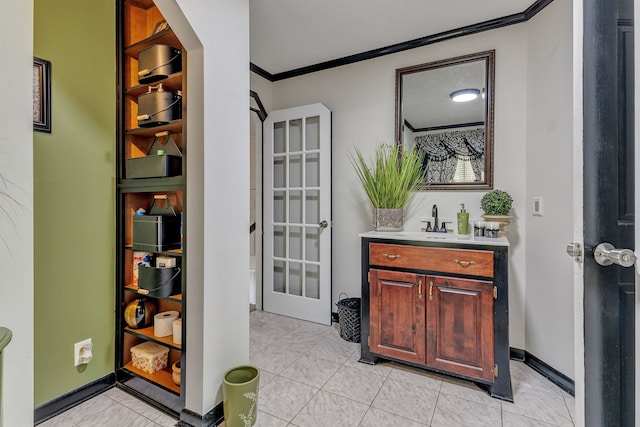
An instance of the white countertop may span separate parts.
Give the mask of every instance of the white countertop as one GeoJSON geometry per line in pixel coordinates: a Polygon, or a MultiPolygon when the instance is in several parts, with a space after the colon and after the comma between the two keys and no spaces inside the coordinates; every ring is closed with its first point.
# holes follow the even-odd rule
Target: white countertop
{"type": "Polygon", "coordinates": [[[461,244],[491,246],[509,246],[509,242],[506,237],[490,238],[486,237],[474,236],[470,234],[466,235],[461,235],[453,233],[423,232],[417,231],[383,232],[373,231],[369,231],[359,234],[359,237],[411,241],[418,241],[437,242],[461,244]]]}

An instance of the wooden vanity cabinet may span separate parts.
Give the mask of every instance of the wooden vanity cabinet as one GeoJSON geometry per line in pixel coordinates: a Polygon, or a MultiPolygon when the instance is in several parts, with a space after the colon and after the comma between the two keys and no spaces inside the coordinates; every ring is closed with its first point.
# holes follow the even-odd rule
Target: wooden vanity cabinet
{"type": "Polygon", "coordinates": [[[435,276],[426,276],[429,292],[427,307],[427,330],[426,339],[429,344],[425,364],[430,367],[490,382],[494,381],[494,341],[493,333],[494,319],[493,315],[494,303],[493,282],[477,280],[435,276]]]}
{"type": "Polygon", "coordinates": [[[362,238],[362,275],[361,362],[374,363],[380,358],[398,361],[475,381],[481,384],[494,397],[512,401],[512,393],[509,367],[507,265],[507,246],[495,246],[479,244],[452,244],[443,242],[386,240],[381,238],[362,238]]]}
{"type": "Polygon", "coordinates": [[[426,354],[425,325],[425,310],[424,299],[420,294],[423,286],[424,276],[413,273],[372,269],[370,273],[370,306],[372,307],[370,317],[371,332],[369,345],[372,352],[382,355],[417,363],[424,363],[426,354]]]}

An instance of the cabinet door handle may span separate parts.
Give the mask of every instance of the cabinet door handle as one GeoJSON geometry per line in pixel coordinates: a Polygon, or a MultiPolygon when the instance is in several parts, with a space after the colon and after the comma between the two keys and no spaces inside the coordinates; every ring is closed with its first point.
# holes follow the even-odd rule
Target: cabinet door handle
{"type": "Polygon", "coordinates": [[[433,299],[433,282],[434,281],[430,280],[429,293],[429,300],[432,301],[433,299]]]}
{"type": "Polygon", "coordinates": [[[474,261],[464,261],[456,259],[453,259],[453,262],[460,265],[464,267],[471,265],[475,265],[477,263],[474,261]]]}
{"type": "Polygon", "coordinates": [[[391,260],[401,258],[401,255],[386,254],[386,253],[382,255],[384,258],[393,259],[391,260]]]}
{"type": "Polygon", "coordinates": [[[418,295],[420,300],[422,300],[423,296],[422,295],[422,280],[419,280],[418,283],[418,295]]]}

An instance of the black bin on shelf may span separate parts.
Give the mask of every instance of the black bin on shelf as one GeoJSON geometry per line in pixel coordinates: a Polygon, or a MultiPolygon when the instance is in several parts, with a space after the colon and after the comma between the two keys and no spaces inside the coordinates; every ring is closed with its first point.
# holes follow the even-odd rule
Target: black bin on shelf
{"type": "Polygon", "coordinates": [[[339,300],[336,304],[338,317],[340,328],[340,334],[341,338],[347,341],[356,343],[360,343],[361,319],[360,309],[361,305],[361,298],[348,298],[348,297],[339,300]]]}
{"type": "Polygon", "coordinates": [[[180,217],[176,215],[171,205],[167,195],[154,196],[154,201],[147,215],[133,215],[133,249],[135,250],[155,253],[180,248],[181,244],[180,217]],[[156,201],[161,200],[166,200],[167,205],[164,209],[156,206],[156,201]]]}
{"type": "Polygon", "coordinates": [[[176,267],[158,268],[141,265],[139,268],[139,287],[138,292],[141,294],[159,298],[165,298],[175,294],[181,293],[181,267],[176,267]]]}
{"type": "Polygon", "coordinates": [[[182,62],[181,61],[181,50],[167,45],[157,44],[149,47],[141,51],[138,56],[138,82],[141,84],[150,84],[166,78],[170,75],[181,71],[182,62]]]}
{"type": "Polygon", "coordinates": [[[182,154],[169,133],[165,134],[158,134],[154,140],[146,155],[143,157],[130,158],[126,159],[126,179],[169,177],[182,175],[182,154]],[[163,136],[168,136],[164,142],[160,139],[163,136]],[[164,152],[158,156],[157,152],[164,152]]]}

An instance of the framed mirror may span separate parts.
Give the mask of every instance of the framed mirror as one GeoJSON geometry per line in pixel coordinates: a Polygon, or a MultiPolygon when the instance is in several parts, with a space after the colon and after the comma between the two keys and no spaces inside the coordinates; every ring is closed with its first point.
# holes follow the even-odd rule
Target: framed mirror
{"type": "Polygon", "coordinates": [[[494,69],[495,51],[491,50],[449,59],[402,68],[396,70],[396,141],[408,148],[416,147],[423,154],[426,173],[425,183],[420,189],[451,190],[484,190],[493,188],[493,129],[494,107],[494,69]]]}

